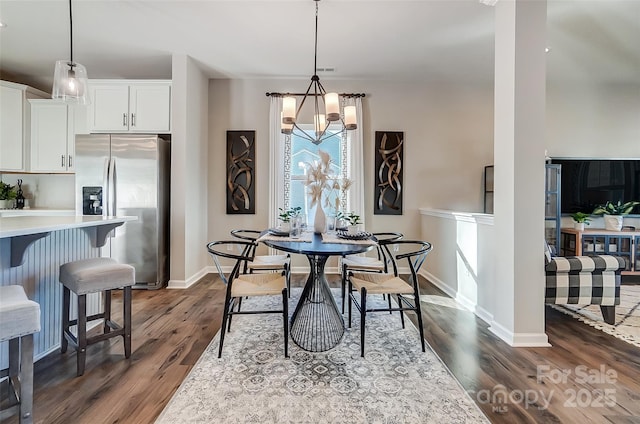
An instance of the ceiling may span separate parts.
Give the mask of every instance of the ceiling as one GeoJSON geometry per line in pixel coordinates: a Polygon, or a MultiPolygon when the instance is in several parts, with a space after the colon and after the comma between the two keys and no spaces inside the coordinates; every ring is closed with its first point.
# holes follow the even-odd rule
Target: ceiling
{"type": "MultiPolygon", "coordinates": [[[[185,54],[194,58],[211,78],[309,78],[313,71],[313,48],[315,3],[311,0],[73,0],[74,59],[86,66],[90,78],[171,79],[171,54],[185,54]]],[[[475,83],[493,82],[494,8],[473,0],[322,0],[319,4],[318,68],[335,67],[335,72],[318,74],[324,79],[376,79],[418,81],[452,80],[475,83]]],[[[586,79],[610,83],[640,83],[640,0],[548,0],[548,79],[562,81],[586,79]]],[[[6,26],[0,29],[0,67],[2,78],[28,84],[50,91],[55,60],[69,59],[69,14],[67,0],[0,0],[0,19],[6,26]]]]}

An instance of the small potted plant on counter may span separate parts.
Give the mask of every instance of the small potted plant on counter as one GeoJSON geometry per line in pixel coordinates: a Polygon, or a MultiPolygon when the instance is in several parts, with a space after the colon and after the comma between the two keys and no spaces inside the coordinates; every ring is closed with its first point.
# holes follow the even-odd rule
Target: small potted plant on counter
{"type": "Polygon", "coordinates": [[[590,215],[582,212],[576,212],[570,215],[573,219],[574,221],[574,227],[576,230],[583,231],[585,225],[590,225],[589,220],[590,222],[590,215]]]}
{"type": "Polygon", "coordinates": [[[13,204],[16,197],[15,187],[1,181],[0,182],[0,209],[13,209],[13,204]]]}
{"type": "Polygon", "coordinates": [[[592,215],[603,215],[605,224],[605,230],[621,231],[623,223],[623,216],[629,214],[635,206],[640,204],[638,201],[630,201],[623,203],[620,201],[613,203],[611,201],[607,201],[604,205],[600,205],[595,208],[592,215]]]}

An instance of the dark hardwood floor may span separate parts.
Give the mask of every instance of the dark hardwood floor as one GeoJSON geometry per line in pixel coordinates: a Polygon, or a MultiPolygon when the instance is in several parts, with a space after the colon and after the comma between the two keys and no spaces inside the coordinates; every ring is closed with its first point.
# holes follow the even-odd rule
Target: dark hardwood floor
{"type": "MultiPolygon", "coordinates": [[[[423,313],[426,338],[433,349],[493,423],[640,423],[640,349],[608,335],[547,307],[547,327],[551,348],[511,348],[492,334],[485,323],[468,311],[456,306],[453,301],[432,285],[424,281],[422,294],[429,298],[423,313]]],[[[224,285],[211,274],[187,290],[133,291],[133,352],[130,359],[124,359],[122,340],[118,338],[88,347],[86,374],[75,377],[75,352],[53,352],[35,364],[34,418],[36,423],[153,423],[219,328],[224,285]]],[[[294,275],[295,284],[301,285],[304,275],[294,275]]],[[[6,385],[2,385],[2,397],[6,398],[6,385]]],[[[17,417],[12,417],[7,423],[17,423],[17,417]]],[[[113,311],[121,311],[117,304],[113,311]]]]}

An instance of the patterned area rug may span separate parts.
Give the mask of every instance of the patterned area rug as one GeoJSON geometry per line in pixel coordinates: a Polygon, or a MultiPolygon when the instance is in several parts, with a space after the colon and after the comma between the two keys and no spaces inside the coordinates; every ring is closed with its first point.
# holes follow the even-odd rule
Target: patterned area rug
{"type": "MultiPolygon", "coordinates": [[[[210,344],[157,420],[156,424],[193,423],[426,423],[488,423],[487,419],[428,346],[425,354],[421,350],[418,332],[408,319],[406,329],[402,329],[398,314],[376,313],[368,316],[365,358],[360,357],[359,326],[355,321],[336,348],[322,353],[305,352],[290,341],[290,359],[284,359],[281,319],[278,315],[247,315],[234,317],[231,333],[226,334],[222,358],[217,358],[219,332],[210,344]]],[[[254,298],[243,301],[243,309],[277,308],[278,298],[254,298]]],[[[290,308],[292,312],[300,294],[300,288],[291,295],[290,308]]]]}
{"type": "Polygon", "coordinates": [[[640,347],[640,285],[621,285],[621,304],[616,306],[616,311],[615,324],[611,325],[604,322],[599,305],[580,306],[578,305],[550,305],[551,307],[568,315],[572,316],[589,325],[606,333],[616,337],[634,345],[640,347]]]}

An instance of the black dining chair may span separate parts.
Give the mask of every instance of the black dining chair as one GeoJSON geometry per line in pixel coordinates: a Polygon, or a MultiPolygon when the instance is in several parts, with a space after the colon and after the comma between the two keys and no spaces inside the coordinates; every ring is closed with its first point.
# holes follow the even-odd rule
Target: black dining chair
{"type": "Polygon", "coordinates": [[[395,261],[399,264],[406,258],[410,273],[408,282],[401,278],[396,266],[393,273],[356,273],[350,272],[348,277],[349,285],[348,291],[350,298],[348,313],[349,328],[351,327],[352,305],[353,303],[360,312],[361,350],[361,356],[364,357],[365,345],[365,325],[367,312],[400,311],[402,328],[405,328],[403,311],[415,311],[417,318],[423,353],[425,349],[425,345],[421,312],[418,273],[428,253],[432,250],[432,246],[429,242],[414,240],[397,240],[393,243],[401,246],[401,252],[395,255],[395,261]],[[397,301],[397,306],[392,305],[382,308],[372,308],[367,306],[367,295],[384,294],[388,296],[396,295],[397,301]]]}
{"type": "Polygon", "coordinates": [[[226,286],[225,300],[222,323],[220,331],[220,337],[218,358],[221,357],[225,335],[225,331],[231,331],[231,322],[233,315],[242,314],[270,314],[277,313],[282,314],[284,334],[284,347],[285,357],[288,357],[288,291],[284,271],[280,273],[271,273],[249,274],[240,271],[244,263],[254,259],[255,243],[250,241],[240,240],[232,240],[230,241],[214,241],[207,244],[207,249],[214,261],[220,277],[226,286]],[[243,297],[262,296],[270,296],[277,295],[282,296],[282,308],[277,310],[253,310],[241,311],[239,307],[236,311],[234,306],[239,305],[243,297]],[[219,259],[226,258],[235,260],[235,264],[230,272],[225,273],[219,259]]]}
{"type": "MultiPolygon", "coordinates": [[[[373,234],[379,244],[376,247],[377,257],[354,255],[349,255],[342,258],[341,263],[341,294],[342,298],[341,311],[345,313],[345,301],[346,297],[345,293],[349,272],[365,272],[388,273],[390,264],[393,268],[395,273],[397,272],[395,263],[389,248],[395,241],[402,239],[403,234],[396,232],[379,232],[373,234]]],[[[389,306],[391,306],[390,299],[389,306]]]]}
{"type": "MultiPolygon", "coordinates": [[[[252,255],[254,259],[251,261],[245,261],[242,272],[247,273],[253,273],[257,271],[262,271],[277,272],[284,271],[289,296],[291,291],[290,280],[291,282],[290,254],[259,255],[255,255],[257,244],[254,244],[252,255]]],[[[233,237],[254,242],[260,237],[261,231],[249,229],[235,229],[230,232],[233,237]]]]}

